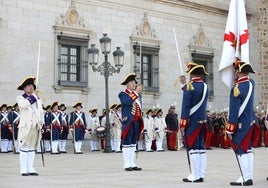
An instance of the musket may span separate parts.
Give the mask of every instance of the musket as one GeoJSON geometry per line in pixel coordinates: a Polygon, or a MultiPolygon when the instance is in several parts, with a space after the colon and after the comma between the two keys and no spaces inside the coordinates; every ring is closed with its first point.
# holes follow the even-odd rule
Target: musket
{"type": "Polygon", "coordinates": [[[12,124],[12,136],[13,140],[12,138],[13,146],[13,153],[16,154],[15,139],[15,135],[14,131],[15,133],[14,119],[13,114],[14,116],[14,112],[12,110],[11,114],[12,112],[11,116],[12,116],[11,126],[12,124]]]}
{"type": "Polygon", "coordinates": [[[74,154],[76,154],[75,141],[75,131],[74,118],[74,111],[71,115],[72,120],[73,130],[71,131],[72,133],[73,138],[73,142],[74,154]]]}

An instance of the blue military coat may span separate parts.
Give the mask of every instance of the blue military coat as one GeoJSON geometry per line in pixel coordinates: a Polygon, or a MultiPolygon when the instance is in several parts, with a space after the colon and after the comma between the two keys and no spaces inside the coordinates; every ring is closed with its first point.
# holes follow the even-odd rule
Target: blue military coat
{"type": "Polygon", "coordinates": [[[183,91],[183,98],[181,110],[181,115],[180,126],[185,128],[185,136],[187,140],[188,147],[192,147],[206,119],[206,113],[207,101],[209,92],[209,88],[207,87],[206,83],[204,83],[200,77],[194,77],[190,82],[184,86],[183,91]],[[202,103],[199,107],[194,113],[190,114],[191,109],[197,105],[202,99],[202,98],[204,98],[202,103]],[[205,86],[206,84],[206,92],[204,96],[205,97],[203,97],[203,93],[205,86]]]}
{"type": "MultiPolygon", "coordinates": [[[[118,97],[119,97],[122,107],[122,135],[123,139],[125,138],[128,133],[129,130],[132,122],[134,121],[134,116],[136,112],[135,109],[134,101],[138,99],[140,101],[140,105],[142,102],[142,98],[141,94],[138,94],[138,96],[131,95],[128,90],[127,90],[119,93],[118,97]]],[[[143,130],[144,126],[141,113],[141,106],[140,109],[140,131],[139,136],[141,132],[143,130]]]]}
{"type": "Polygon", "coordinates": [[[241,150],[245,152],[249,149],[251,136],[253,128],[254,119],[254,89],[255,85],[254,81],[250,79],[246,75],[246,77],[239,78],[235,85],[231,90],[230,96],[229,113],[228,123],[226,128],[227,132],[233,134],[232,143],[234,143],[233,148],[239,152],[238,150],[241,150]],[[241,115],[239,115],[239,111],[247,96],[249,96],[249,99],[241,115]],[[251,93],[249,93],[250,84],[251,82],[252,89],[251,93]]]}

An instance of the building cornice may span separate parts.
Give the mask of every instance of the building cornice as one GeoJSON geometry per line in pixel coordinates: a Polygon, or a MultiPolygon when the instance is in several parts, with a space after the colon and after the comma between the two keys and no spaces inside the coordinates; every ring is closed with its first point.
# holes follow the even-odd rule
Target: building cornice
{"type": "MultiPolygon", "coordinates": [[[[228,14],[228,10],[215,7],[207,5],[197,3],[188,1],[186,0],[149,0],[147,1],[152,1],[161,3],[166,4],[173,6],[182,7],[189,9],[196,10],[204,12],[207,12],[215,14],[223,15],[227,16],[228,14]]],[[[247,18],[250,19],[252,15],[247,13],[247,18]]]]}

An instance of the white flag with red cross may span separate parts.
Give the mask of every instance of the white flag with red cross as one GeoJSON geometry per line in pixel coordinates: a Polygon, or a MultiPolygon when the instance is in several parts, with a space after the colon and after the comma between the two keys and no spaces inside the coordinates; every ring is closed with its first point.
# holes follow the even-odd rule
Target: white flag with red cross
{"type": "Polygon", "coordinates": [[[233,86],[234,80],[234,76],[233,63],[237,58],[245,62],[249,63],[249,38],[247,22],[245,7],[244,0],[231,0],[229,10],[224,37],[223,49],[219,69],[220,74],[223,82],[230,88],[233,86]]]}

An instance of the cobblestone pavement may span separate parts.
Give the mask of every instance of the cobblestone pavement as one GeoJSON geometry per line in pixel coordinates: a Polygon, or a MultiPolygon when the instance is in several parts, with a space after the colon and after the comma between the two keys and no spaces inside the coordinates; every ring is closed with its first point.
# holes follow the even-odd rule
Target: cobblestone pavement
{"type": "MultiPolygon", "coordinates": [[[[123,170],[122,153],[116,153],[91,152],[88,147],[88,143],[83,146],[83,150],[84,154],[80,155],[73,155],[71,145],[69,142],[68,149],[68,153],[57,155],[44,154],[45,160],[45,167],[42,167],[41,157],[40,153],[36,155],[35,168],[40,175],[36,177],[33,176],[23,177],[19,174],[19,156],[12,153],[4,154],[0,154],[0,188],[25,188],[31,187],[40,188],[44,187],[49,188],[67,188],[71,187],[80,188],[108,188],[112,187],[117,188],[125,187],[130,188],[164,188],[211,187],[230,187],[229,182],[237,179],[240,175],[237,163],[234,155],[232,149],[223,149],[215,148],[207,151],[207,169],[205,183],[186,183],[182,182],[182,178],[186,177],[189,172],[185,150],[158,152],[139,152],[136,162],[143,170],[139,172],[127,172],[123,170]]],[[[258,187],[262,188],[268,187],[268,181],[265,180],[268,175],[268,148],[254,148],[255,155],[254,178],[254,187],[258,187]]]]}

